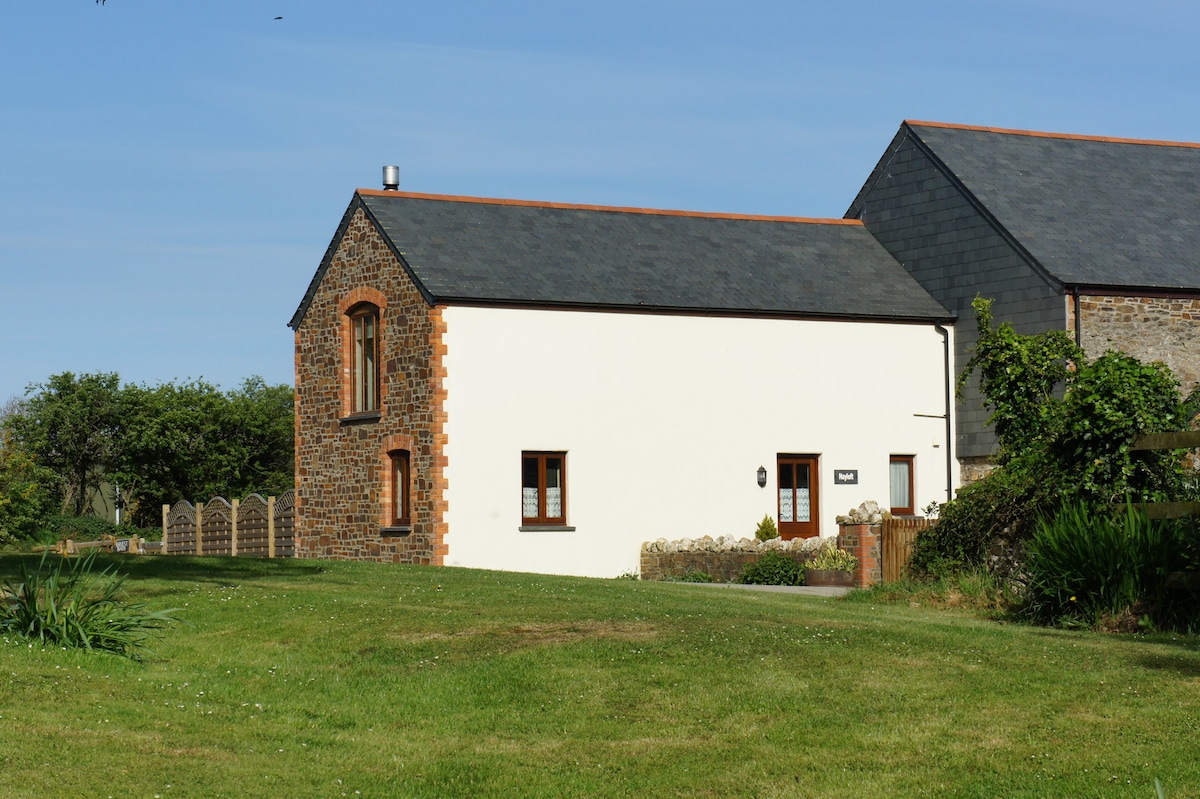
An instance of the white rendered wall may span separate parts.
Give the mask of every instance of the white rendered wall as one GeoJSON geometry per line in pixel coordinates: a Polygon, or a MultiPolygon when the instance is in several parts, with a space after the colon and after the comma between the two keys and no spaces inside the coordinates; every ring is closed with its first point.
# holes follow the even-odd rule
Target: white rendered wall
{"type": "Polygon", "coordinates": [[[888,504],[889,454],[915,455],[915,507],[946,500],[946,431],[945,414],[943,339],[933,325],[750,319],[485,308],[452,306],[445,310],[448,514],[446,565],[591,576],[614,576],[637,569],[642,541],[729,534],[750,537],[764,514],[777,518],[776,455],[782,453],[819,454],[819,510],[822,535],[836,535],[835,517],[868,499],[888,504]],[[566,451],[567,524],[576,530],[521,532],[521,451],[566,451]],[[858,469],[859,485],[834,485],[834,470],[858,469]],[[756,485],[759,465],[768,471],[767,487],[756,485]]]}

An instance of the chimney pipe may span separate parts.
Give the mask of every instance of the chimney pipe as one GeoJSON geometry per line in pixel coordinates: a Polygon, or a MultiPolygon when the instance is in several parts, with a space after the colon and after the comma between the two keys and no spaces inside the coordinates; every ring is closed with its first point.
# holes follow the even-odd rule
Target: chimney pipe
{"type": "Polygon", "coordinates": [[[383,190],[394,191],[398,190],[399,184],[399,167],[392,165],[383,166],[383,190]]]}

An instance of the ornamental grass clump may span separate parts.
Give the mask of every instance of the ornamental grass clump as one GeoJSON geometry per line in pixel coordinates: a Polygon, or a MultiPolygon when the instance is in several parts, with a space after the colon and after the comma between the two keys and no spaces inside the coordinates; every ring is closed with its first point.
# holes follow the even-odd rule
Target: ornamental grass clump
{"type": "Polygon", "coordinates": [[[853,571],[857,565],[857,558],[849,552],[838,547],[834,539],[827,539],[822,544],[816,555],[807,565],[807,569],[818,570],[853,571]]]}
{"type": "Polygon", "coordinates": [[[1149,627],[1187,631],[1196,628],[1200,603],[1195,590],[1172,584],[1173,575],[1185,575],[1200,570],[1200,554],[1195,520],[1153,520],[1132,503],[1113,513],[1097,512],[1081,504],[1067,504],[1052,518],[1039,519],[1034,537],[1026,546],[1025,593],[1020,612],[1035,621],[1126,630],[1149,627]]]}
{"type": "Polygon", "coordinates": [[[162,629],[176,620],[171,615],[175,609],[151,610],[145,603],[124,603],[122,587],[125,578],[109,567],[96,571],[96,551],[75,560],[56,556],[52,560],[47,550],[32,572],[23,561],[19,582],[7,581],[3,588],[3,604],[0,608],[0,631],[34,642],[69,649],[99,650],[139,659],[143,651],[150,652],[146,644],[162,629]]]}

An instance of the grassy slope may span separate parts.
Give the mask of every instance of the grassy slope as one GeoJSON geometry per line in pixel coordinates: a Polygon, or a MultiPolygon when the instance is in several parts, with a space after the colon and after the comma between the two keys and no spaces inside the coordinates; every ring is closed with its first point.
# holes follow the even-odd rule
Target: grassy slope
{"type": "MultiPolygon", "coordinates": [[[[1200,640],[1152,641],[1000,625],[951,612],[684,585],[576,579],[464,570],[317,562],[142,558],[121,560],[133,594],[163,606],[179,606],[192,627],[173,628],[147,663],[5,643],[0,649],[0,796],[533,797],[813,796],[1152,797],[1157,776],[1170,797],[1200,794],[1200,640]]],[[[12,573],[15,558],[0,558],[0,574],[12,573]]]]}

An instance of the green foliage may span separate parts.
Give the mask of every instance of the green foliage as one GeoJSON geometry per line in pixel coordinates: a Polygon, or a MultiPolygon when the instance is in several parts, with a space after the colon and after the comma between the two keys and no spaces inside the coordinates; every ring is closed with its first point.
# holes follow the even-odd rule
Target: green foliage
{"type": "Polygon", "coordinates": [[[4,601],[0,608],[0,631],[29,640],[68,649],[100,650],[138,659],[152,637],[173,621],[172,610],[151,611],[144,603],[126,603],[122,601],[122,585],[125,579],[108,568],[95,571],[96,555],[95,550],[86,557],[72,560],[44,553],[32,573],[22,561],[20,582],[7,582],[4,587],[4,601]]]}
{"type": "Polygon", "coordinates": [[[1015,455],[1042,441],[1056,428],[1056,411],[1055,392],[1072,374],[1072,364],[1082,363],[1085,355],[1064,330],[1054,330],[1033,336],[1017,334],[1007,321],[994,329],[990,300],[977,296],[971,305],[975,311],[979,337],[971,358],[958,380],[959,393],[973,372],[979,371],[981,391],[992,414],[990,419],[1000,443],[999,461],[1003,463],[1015,455]]]}
{"type": "Polygon", "coordinates": [[[49,377],[46,383],[31,385],[23,408],[5,421],[20,448],[58,477],[51,489],[62,511],[78,516],[83,514],[117,455],[122,419],[118,376],[114,373],[85,374],[77,377],[70,371],[49,377]]]}
{"type": "Polygon", "coordinates": [[[881,602],[896,602],[912,607],[947,608],[967,610],[998,618],[1006,617],[1016,602],[1010,583],[983,569],[964,569],[925,579],[904,579],[894,582],[877,584],[852,592],[845,597],[847,601],[872,603],[881,602]]]}
{"type": "Polygon", "coordinates": [[[955,499],[940,506],[938,520],[935,525],[918,533],[909,562],[909,568],[915,576],[926,578],[946,576],[958,571],[981,567],[996,539],[1024,540],[1032,535],[1039,508],[1059,502],[1055,484],[1034,478],[1041,470],[1024,465],[1039,454],[1035,450],[1006,467],[995,469],[979,480],[960,489],[955,499]]]}
{"type": "Polygon", "coordinates": [[[280,494],[294,486],[294,393],[288,385],[268,386],[258,377],[247,379],[239,389],[224,394],[210,384],[198,381],[182,384],[168,383],[153,387],[127,386],[123,395],[128,428],[113,477],[122,485],[130,515],[135,524],[150,526],[159,517],[161,506],[183,499],[206,499],[216,495],[241,496],[255,491],[265,496],[280,494]]]}
{"type": "Polygon", "coordinates": [[[693,570],[689,569],[685,574],[674,580],[675,582],[698,583],[713,583],[714,579],[712,575],[707,572],[700,570],[693,570]]]}
{"type": "Polygon", "coordinates": [[[799,585],[803,583],[804,567],[800,564],[775,550],[767,550],[757,561],[746,566],[738,578],[738,582],[744,584],[769,585],[799,585]]]}
{"type": "Polygon", "coordinates": [[[770,540],[779,536],[777,526],[770,514],[764,516],[758,525],[755,534],[755,538],[760,541],[770,540]]]}
{"type": "Polygon", "coordinates": [[[1178,383],[1163,363],[1145,364],[1130,356],[1110,351],[1090,363],[1062,330],[1030,336],[1016,334],[1006,322],[993,330],[989,300],[974,300],[980,337],[972,358],[959,379],[960,388],[974,371],[979,371],[981,388],[1000,442],[999,467],[940,508],[938,525],[918,535],[910,564],[915,574],[935,575],[979,566],[998,537],[1020,542],[1032,537],[1039,516],[1052,516],[1064,501],[1099,507],[1129,498],[1138,503],[1182,496],[1192,481],[1179,451],[1132,451],[1132,443],[1143,433],[1182,429],[1200,405],[1200,394],[1181,402],[1178,383]]]}
{"type": "Polygon", "coordinates": [[[95,541],[107,536],[118,538],[126,538],[136,535],[144,539],[155,540],[161,537],[161,528],[139,528],[124,524],[118,525],[98,516],[85,516],[77,517],[61,514],[50,516],[44,520],[40,529],[40,540],[50,543],[67,537],[77,541],[95,541]]]}
{"type": "Polygon", "coordinates": [[[1132,443],[1141,433],[1180,430],[1188,420],[1177,380],[1163,363],[1144,364],[1136,358],[1111,351],[1078,370],[1061,404],[1061,419],[1051,444],[1051,455],[1066,493],[1088,501],[1109,502],[1122,501],[1127,494],[1144,501],[1168,499],[1178,492],[1183,479],[1181,451],[1131,451],[1132,443]]]}
{"type": "Polygon", "coordinates": [[[807,569],[853,571],[857,565],[857,558],[849,552],[838,547],[835,540],[829,538],[821,547],[814,558],[807,565],[807,569]]]}
{"type": "Polygon", "coordinates": [[[1098,512],[1079,502],[1064,505],[1055,516],[1039,520],[1035,537],[1027,544],[1025,597],[1020,612],[1035,621],[1096,626],[1105,624],[1118,625],[1122,617],[1134,623],[1140,616],[1158,628],[1186,631],[1200,624],[1200,598],[1192,591],[1170,589],[1169,575],[1200,570],[1200,532],[1194,520],[1150,520],[1144,511],[1128,503],[1120,512],[1098,512]]]}
{"type": "Polygon", "coordinates": [[[293,486],[294,392],[288,385],[270,386],[257,376],[246,380],[238,389],[224,393],[206,382],[166,383],[151,387],[128,384],[121,388],[117,374],[73,375],[69,372],[53,376],[44,384],[30,386],[28,400],[5,416],[4,427],[10,437],[0,445],[0,530],[13,529],[12,537],[32,538],[51,512],[83,517],[102,482],[120,484],[127,520],[147,528],[158,524],[161,505],[184,499],[243,496],[252,492],[279,495],[293,486]],[[21,507],[19,521],[6,524],[5,504],[21,507]],[[40,471],[34,471],[5,452],[16,452],[40,471]],[[23,504],[2,499],[19,493],[23,504]]]}
{"type": "Polygon", "coordinates": [[[56,476],[48,469],[39,465],[33,457],[16,446],[12,433],[8,430],[0,428],[0,545],[36,537],[46,516],[55,508],[52,486],[56,484],[56,476]]]}

